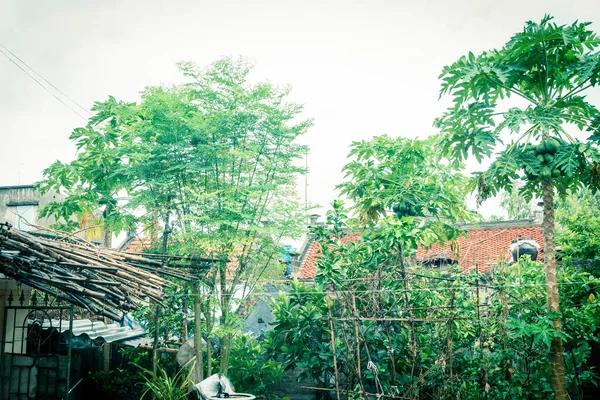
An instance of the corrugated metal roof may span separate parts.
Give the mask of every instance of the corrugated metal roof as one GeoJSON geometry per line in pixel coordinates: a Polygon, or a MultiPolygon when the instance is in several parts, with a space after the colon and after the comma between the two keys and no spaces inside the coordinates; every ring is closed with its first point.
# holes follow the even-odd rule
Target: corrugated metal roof
{"type": "MultiPolygon", "coordinates": [[[[138,324],[134,323],[130,326],[128,325],[122,326],[118,323],[106,324],[101,321],[92,321],[88,319],[82,320],[73,320],[73,326],[72,333],[74,337],[85,335],[91,339],[96,340],[101,340],[108,343],[119,342],[124,342],[125,344],[140,342],[139,340],[134,340],[146,335],[146,330],[138,324]]],[[[61,327],[62,333],[68,333],[69,321],[51,320],[43,322],[42,328],[47,329],[53,327],[61,327]]]]}

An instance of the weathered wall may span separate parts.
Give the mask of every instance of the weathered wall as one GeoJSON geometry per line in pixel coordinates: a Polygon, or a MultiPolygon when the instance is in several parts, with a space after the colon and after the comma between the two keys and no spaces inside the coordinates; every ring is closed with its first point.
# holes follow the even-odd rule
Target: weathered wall
{"type": "MultiPolygon", "coordinates": [[[[16,211],[18,206],[22,209],[30,209],[33,220],[27,222],[45,227],[47,227],[55,222],[54,218],[46,218],[40,219],[38,215],[41,208],[50,202],[61,201],[63,197],[52,190],[42,196],[32,185],[24,185],[20,186],[0,186],[0,222],[6,221],[10,223],[14,226],[17,226],[17,218],[16,211]]],[[[33,227],[31,230],[35,230],[33,227]]]]}
{"type": "Polygon", "coordinates": [[[315,391],[310,389],[301,388],[301,386],[312,386],[308,383],[298,383],[297,379],[301,372],[301,369],[294,369],[285,373],[278,383],[269,389],[275,394],[281,398],[283,397],[287,397],[292,400],[313,400],[317,397],[315,391]]]}

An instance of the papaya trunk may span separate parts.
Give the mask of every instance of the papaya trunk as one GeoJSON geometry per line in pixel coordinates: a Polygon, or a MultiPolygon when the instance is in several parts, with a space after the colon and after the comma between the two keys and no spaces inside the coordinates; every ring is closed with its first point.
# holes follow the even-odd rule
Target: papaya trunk
{"type": "Polygon", "coordinates": [[[103,232],[103,246],[108,249],[112,248],[112,230],[111,232],[110,228],[106,227],[103,232]]]}
{"type": "MultiPolygon", "coordinates": [[[[548,309],[557,316],[553,319],[554,328],[558,330],[562,330],[562,323],[560,315],[559,294],[558,289],[555,250],[556,246],[554,230],[554,195],[552,181],[542,181],[543,199],[543,225],[544,247],[544,261],[548,309]]],[[[552,340],[550,350],[550,357],[552,368],[552,387],[556,400],[566,400],[567,396],[565,384],[564,349],[562,338],[558,337],[552,340]]]]}
{"type": "MultiPolygon", "coordinates": [[[[103,246],[108,249],[112,248],[112,232],[111,230],[105,222],[104,226],[103,235],[103,246]]],[[[110,203],[106,205],[106,208],[104,212],[104,218],[106,221],[106,219],[111,213],[113,208],[111,204],[110,203]]]]}

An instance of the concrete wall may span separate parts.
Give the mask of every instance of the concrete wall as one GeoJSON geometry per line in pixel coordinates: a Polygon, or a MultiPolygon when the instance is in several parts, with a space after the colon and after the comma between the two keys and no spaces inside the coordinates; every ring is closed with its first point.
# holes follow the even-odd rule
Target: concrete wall
{"type": "Polygon", "coordinates": [[[27,222],[45,227],[47,227],[55,222],[54,218],[39,218],[39,210],[47,204],[56,201],[60,201],[64,198],[53,191],[49,191],[43,196],[35,189],[33,185],[24,185],[20,186],[0,186],[0,222],[10,222],[14,227],[34,231],[38,229],[27,226],[27,222]],[[18,213],[23,215],[20,217],[26,219],[19,221],[18,213]]]}
{"type": "Polygon", "coordinates": [[[314,400],[318,397],[316,391],[309,389],[302,388],[301,386],[314,386],[309,383],[298,383],[297,379],[302,371],[299,369],[293,369],[295,370],[286,371],[284,375],[274,387],[268,389],[280,398],[287,397],[292,400],[314,400]]]}

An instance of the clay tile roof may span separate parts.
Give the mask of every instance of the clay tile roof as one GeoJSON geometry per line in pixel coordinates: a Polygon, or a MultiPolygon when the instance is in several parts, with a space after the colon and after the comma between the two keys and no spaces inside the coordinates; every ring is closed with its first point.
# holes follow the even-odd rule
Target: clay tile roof
{"type": "Polygon", "coordinates": [[[150,238],[144,238],[134,237],[124,250],[124,251],[129,252],[141,252],[145,249],[150,247],[152,243],[151,242],[150,238]]]}
{"type": "MultiPolygon", "coordinates": [[[[466,270],[476,268],[478,272],[486,273],[491,271],[498,261],[508,259],[508,250],[513,240],[521,237],[533,239],[543,248],[543,239],[542,228],[539,224],[535,224],[528,220],[522,221],[509,221],[497,223],[483,223],[477,226],[464,226],[468,233],[458,239],[458,257],[454,256],[449,243],[442,246],[436,244],[427,249],[420,246],[416,254],[417,261],[422,261],[427,259],[444,258],[457,259],[460,266],[466,270]]],[[[317,271],[317,262],[320,256],[320,244],[313,241],[308,244],[298,272],[291,276],[300,279],[314,279],[317,271]]],[[[360,238],[359,234],[350,234],[342,239],[342,243],[357,242],[360,238]]]]}
{"type": "MultiPolygon", "coordinates": [[[[317,268],[317,262],[321,255],[321,251],[320,244],[315,241],[311,241],[307,246],[299,271],[291,276],[300,279],[312,279],[316,276],[317,268]]],[[[341,238],[342,244],[347,244],[351,242],[359,242],[361,235],[357,234],[350,234],[341,238]]]]}
{"type": "MultiPolygon", "coordinates": [[[[122,251],[128,252],[139,253],[146,249],[151,247],[152,243],[150,238],[143,238],[135,237],[130,239],[129,238],[130,242],[123,245],[124,249],[122,251]]],[[[226,271],[228,280],[232,280],[239,265],[238,264],[237,258],[234,257],[231,261],[228,262],[226,271]]]]}

